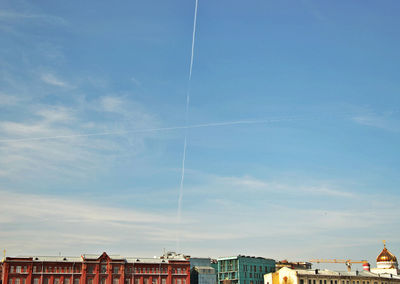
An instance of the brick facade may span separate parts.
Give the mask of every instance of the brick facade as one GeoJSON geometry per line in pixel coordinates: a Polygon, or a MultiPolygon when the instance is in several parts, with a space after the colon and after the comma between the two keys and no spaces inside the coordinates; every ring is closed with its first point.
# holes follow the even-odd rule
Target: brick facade
{"type": "Polygon", "coordinates": [[[153,258],[126,258],[118,256],[109,256],[105,253],[99,256],[85,255],[78,257],[10,257],[5,258],[2,264],[2,284],[190,284],[190,263],[188,259],[176,257],[171,259],[167,257],[153,258]]]}

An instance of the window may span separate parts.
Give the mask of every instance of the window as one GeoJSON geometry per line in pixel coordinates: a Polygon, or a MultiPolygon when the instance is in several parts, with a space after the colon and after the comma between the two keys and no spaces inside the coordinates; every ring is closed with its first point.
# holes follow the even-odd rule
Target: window
{"type": "MultiPolygon", "coordinates": [[[[300,284],[304,284],[304,279],[300,279],[300,284]]],[[[245,282],[245,284],[246,284],[246,283],[245,282]]]]}
{"type": "Polygon", "coordinates": [[[149,284],[149,279],[148,278],[144,278],[143,280],[143,284],[149,284]]]}
{"type": "Polygon", "coordinates": [[[21,266],[17,266],[16,268],[16,272],[19,273],[21,273],[21,266]]]}
{"type": "Polygon", "coordinates": [[[88,265],[88,273],[94,273],[94,266],[90,265],[89,267],[88,265]]]}
{"type": "Polygon", "coordinates": [[[135,278],[134,282],[135,284],[139,284],[140,280],[139,278],[135,278]]]}
{"type": "Polygon", "coordinates": [[[177,268],[177,273],[180,274],[181,272],[181,268],[177,268]]]}
{"type": "Polygon", "coordinates": [[[128,278],[125,279],[125,284],[129,284],[130,283],[130,279],[128,278]]]}
{"type": "Polygon", "coordinates": [[[12,284],[12,279],[10,278],[8,282],[10,284],[12,284]]]}
{"type": "Polygon", "coordinates": [[[177,284],[182,284],[181,281],[181,279],[177,279],[177,284]]]}
{"type": "Polygon", "coordinates": [[[107,265],[102,264],[100,269],[100,273],[107,273],[107,265]]]}
{"type": "Polygon", "coordinates": [[[16,278],[14,283],[16,284],[20,284],[20,279],[18,278],[16,278]]]}
{"type": "Polygon", "coordinates": [[[87,284],[93,284],[93,278],[88,278],[87,280],[87,284]]]}
{"type": "Polygon", "coordinates": [[[114,277],[113,280],[113,284],[119,284],[119,278],[118,277],[114,277]]]}
{"type": "Polygon", "coordinates": [[[70,284],[70,278],[64,278],[64,284],[70,284]]]}
{"type": "Polygon", "coordinates": [[[316,284],[316,280],[314,278],[313,283],[314,284],[316,284]]]}
{"type": "Polygon", "coordinates": [[[184,279],[182,280],[183,284],[186,284],[186,279],[184,279]]]}
{"type": "Polygon", "coordinates": [[[100,284],[106,284],[106,278],[104,277],[103,276],[100,280],[100,284]]]}
{"type": "Polygon", "coordinates": [[[26,283],[26,279],[24,278],[20,279],[22,280],[21,283],[21,284],[25,284],[26,283]]]}
{"type": "Polygon", "coordinates": [[[311,284],[312,282],[310,278],[308,281],[308,284],[311,284]]]}
{"type": "Polygon", "coordinates": [[[158,278],[154,277],[152,279],[152,284],[157,284],[157,279],[158,278]]]}
{"type": "Polygon", "coordinates": [[[24,266],[23,272],[27,273],[28,271],[27,266],[24,266]]]}
{"type": "Polygon", "coordinates": [[[74,284],[79,284],[80,282],[80,278],[75,278],[74,280],[74,284]]]}
{"type": "Polygon", "coordinates": [[[118,274],[119,270],[119,266],[114,266],[113,268],[113,272],[114,274],[118,274]]]}
{"type": "Polygon", "coordinates": [[[54,278],[54,282],[52,283],[57,284],[61,283],[60,282],[60,279],[58,278],[54,278]]]}
{"type": "Polygon", "coordinates": [[[34,278],[33,280],[33,284],[39,284],[39,278],[34,278]]]}
{"type": "Polygon", "coordinates": [[[43,284],[49,284],[49,278],[43,278],[43,284]]]}
{"type": "Polygon", "coordinates": [[[162,278],[162,283],[160,284],[166,284],[166,278],[162,278]]]}

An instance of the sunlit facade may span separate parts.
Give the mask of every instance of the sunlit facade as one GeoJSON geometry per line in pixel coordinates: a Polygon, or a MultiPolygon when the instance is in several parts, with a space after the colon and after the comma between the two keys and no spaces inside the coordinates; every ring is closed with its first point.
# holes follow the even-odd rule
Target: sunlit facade
{"type": "Polygon", "coordinates": [[[170,254],[157,258],[130,258],[119,256],[110,256],[104,253],[101,255],[83,255],[79,257],[7,257],[3,260],[2,267],[2,283],[5,284],[190,284],[190,262],[184,255],[170,254]]]}

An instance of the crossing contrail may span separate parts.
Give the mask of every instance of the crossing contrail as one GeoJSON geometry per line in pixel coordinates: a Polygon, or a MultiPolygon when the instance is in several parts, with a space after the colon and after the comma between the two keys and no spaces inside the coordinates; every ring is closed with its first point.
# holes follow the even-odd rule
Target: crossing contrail
{"type": "Polygon", "coordinates": [[[265,124],[277,122],[292,121],[296,120],[300,120],[303,118],[295,117],[290,118],[267,119],[261,120],[240,120],[236,121],[216,122],[188,125],[182,126],[162,127],[158,128],[138,129],[127,130],[119,131],[101,132],[97,133],[88,133],[76,134],[62,135],[50,136],[38,137],[20,138],[4,139],[0,139],[0,143],[13,142],[26,142],[33,141],[50,140],[63,139],[84,137],[107,136],[141,133],[157,132],[179,130],[186,129],[205,128],[210,127],[231,126],[235,125],[256,124],[265,124]]]}
{"type": "MultiPolygon", "coordinates": [[[[177,214],[178,223],[177,240],[176,239],[177,245],[177,251],[181,250],[180,249],[180,230],[181,216],[182,204],[183,192],[185,172],[185,166],[187,146],[187,127],[184,135],[184,140],[182,160],[182,167],[180,184],[179,191],[178,203],[177,214]]],[[[198,0],[195,0],[195,7],[193,25],[192,39],[191,52],[188,83],[187,90],[186,98],[185,119],[185,127],[188,123],[188,118],[190,98],[190,93],[192,73],[194,57],[195,38],[196,34],[197,15],[198,5],[198,0]]]]}

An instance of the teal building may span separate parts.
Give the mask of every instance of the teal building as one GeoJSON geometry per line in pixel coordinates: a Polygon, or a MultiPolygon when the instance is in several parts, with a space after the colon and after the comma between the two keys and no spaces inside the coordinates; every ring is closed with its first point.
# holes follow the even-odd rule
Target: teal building
{"type": "Polygon", "coordinates": [[[218,284],[264,284],[264,274],[270,273],[275,271],[275,260],[261,257],[252,257],[248,256],[238,255],[238,256],[218,258],[218,284]]]}

